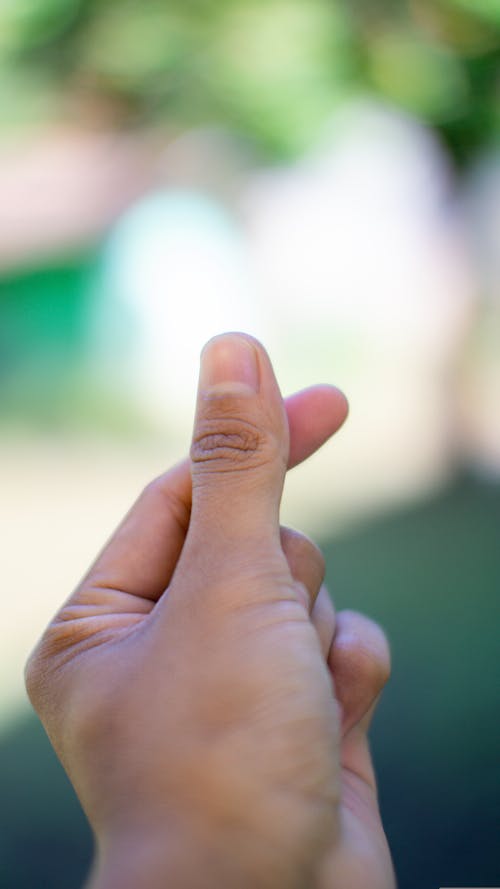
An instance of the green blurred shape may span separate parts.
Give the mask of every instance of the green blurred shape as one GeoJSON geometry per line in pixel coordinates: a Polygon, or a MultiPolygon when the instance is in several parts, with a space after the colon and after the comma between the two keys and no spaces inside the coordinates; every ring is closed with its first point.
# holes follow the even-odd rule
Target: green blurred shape
{"type": "Polygon", "coordinates": [[[354,608],[370,615],[386,629],[392,647],[393,673],[374,725],[373,742],[385,822],[401,885],[407,889],[430,889],[434,886],[491,886],[498,884],[497,816],[498,756],[498,625],[500,594],[500,486],[462,475],[446,489],[425,501],[372,521],[325,544],[330,589],[338,608],[354,608]]]}
{"type": "Polygon", "coordinates": [[[460,114],[442,121],[439,126],[440,135],[447,144],[460,165],[466,166],[474,156],[483,150],[496,151],[500,144],[500,100],[498,94],[497,80],[500,75],[500,41],[498,46],[486,52],[470,56],[463,60],[463,69],[469,88],[469,98],[462,108],[460,114]]]}
{"type": "Polygon", "coordinates": [[[468,98],[468,85],[458,59],[452,52],[426,42],[410,31],[385,31],[371,42],[369,47],[370,69],[373,83],[380,93],[406,109],[430,121],[458,117],[468,98]]]}
{"type": "Polygon", "coordinates": [[[149,434],[150,430],[144,417],[138,415],[139,408],[133,405],[125,388],[109,387],[99,374],[100,367],[94,365],[89,332],[93,325],[92,316],[99,293],[95,281],[99,258],[93,254],[70,257],[56,265],[13,273],[0,279],[0,421],[4,432],[7,427],[36,429],[40,431],[121,435],[140,437],[149,434]]]}
{"type": "Polygon", "coordinates": [[[62,84],[56,79],[51,71],[46,69],[31,70],[24,67],[14,67],[1,57],[0,47],[0,134],[23,127],[33,128],[50,120],[55,119],[60,111],[62,100],[62,84]]]}
{"type": "Polygon", "coordinates": [[[53,417],[58,405],[84,354],[86,333],[91,302],[91,283],[94,264],[93,257],[74,257],[51,267],[22,271],[0,278],[0,388],[3,415],[15,415],[27,417],[53,417]]]}
{"type": "Polygon", "coordinates": [[[5,124],[18,124],[29,119],[60,119],[75,91],[90,117],[104,95],[111,125],[165,123],[174,130],[213,124],[231,128],[271,160],[299,154],[310,145],[342,99],[368,91],[419,116],[436,128],[460,163],[466,163],[498,133],[499,102],[498,93],[500,3],[496,0],[415,0],[402,4],[390,0],[341,2],[336,0],[151,0],[5,0],[0,6],[0,106],[5,124]],[[480,91],[476,89],[477,67],[482,71],[480,91]]]}
{"type": "Polygon", "coordinates": [[[3,0],[0,4],[0,52],[15,52],[21,49],[29,50],[56,38],[65,32],[68,26],[74,19],[81,5],[81,0],[3,0]]]}
{"type": "Polygon", "coordinates": [[[109,2],[99,15],[92,17],[86,30],[82,44],[82,68],[93,72],[105,82],[113,83],[116,87],[138,93],[151,90],[155,93],[168,95],[175,90],[184,59],[195,52],[198,47],[196,29],[182,10],[168,5],[109,2]]]}
{"type": "Polygon", "coordinates": [[[213,95],[222,114],[241,130],[253,133],[261,143],[279,155],[299,152],[309,145],[350,84],[355,66],[351,54],[351,36],[348,16],[338,4],[314,0],[306,4],[300,0],[286,0],[265,4],[258,1],[251,3],[236,4],[224,18],[207,54],[207,78],[213,95]]]}
{"type": "Polygon", "coordinates": [[[46,361],[65,359],[72,356],[80,346],[87,316],[90,274],[93,268],[93,259],[72,259],[54,266],[17,272],[0,278],[0,354],[1,366],[4,373],[11,366],[25,365],[34,362],[38,364],[42,355],[46,361]]]}
{"type": "Polygon", "coordinates": [[[472,17],[477,17],[495,25],[500,25],[500,5],[499,0],[448,0],[449,6],[455,6],[468,12],[472,17]]]}
{"type": "Polygon", "coordinates": [[[91,832],[72,788],[38,720],[32,714],[28,714],[0,735],[0,784],[2,791],[2,805],[0,809],[0,886],[4,889],[81,889],[86,874],[89,868],[92,850],[91,832]]]}

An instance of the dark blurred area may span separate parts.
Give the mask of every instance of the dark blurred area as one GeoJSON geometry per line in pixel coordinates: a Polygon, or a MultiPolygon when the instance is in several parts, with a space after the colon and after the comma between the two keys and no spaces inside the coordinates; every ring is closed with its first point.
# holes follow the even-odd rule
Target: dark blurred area
{"type": "Polygon", "coordinates": [[[185,450],[189,436],[198,350],[208,336],[227,328],[247,329],[267,345],[285,392],[321,380],[343,386],[352,410],[346,429],[308,466],[292,472],[284,519],[319,537],[327,557],[329,584],[337,607],[363,610],[385,627],[392,645],[393,672],[372,731],[383,816],[402,889],[500,885],[497,833],[499,788],[497,663],[500,578],[500,6],[499,0],[168,0],[4,0],[0,7],[0,515],[5,637],[0,655],[0,887],[23,889],[79,889],[93,853],[90,832],[77,800],[22,691],[22,663],[46,623],[144,482],[185,450]]]}

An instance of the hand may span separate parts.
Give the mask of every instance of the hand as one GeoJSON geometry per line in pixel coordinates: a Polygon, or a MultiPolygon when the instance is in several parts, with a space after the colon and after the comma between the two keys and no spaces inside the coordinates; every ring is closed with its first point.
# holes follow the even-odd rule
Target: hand
{"type": "Polygon", "coordinates": [[[286,466],[306,457],[340,425],[346,413],[345,402],[337,391],[323,387],[295,395],[285,409],[266,353],[254,340],[234,335],[214,339],[204,350],[190,467],[183,462],[147,488],[76,591],[53,619],[27,666],[27,684],[31,698],[74,785],[97,837],[98,853],[92,887],[164,887],[321,887],[327,889],[390,889],[393,883],[390,859],[380,821],[366,736],[367,722],[388,671],[387,645],[378,628],[361,616],[346,613],[335,616],[322,582],[322,559],[315,547],[300,535],[279,528],[279,506],[286,466]]]}

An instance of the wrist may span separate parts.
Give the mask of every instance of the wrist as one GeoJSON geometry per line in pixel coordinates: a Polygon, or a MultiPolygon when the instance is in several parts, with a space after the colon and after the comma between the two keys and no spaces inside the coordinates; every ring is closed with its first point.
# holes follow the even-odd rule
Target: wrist
{"type": "Polygon", "coordinates": [[[97,839],[94,864],[85,889],[160,889],[238,889],[294,889],[305,884],[300,876],[301,867],[296,868],[292,856],[277,848],[270,838],[253,836],[244,826],[230,827],[213,831],[181,830],[176,826],[147,832],[142,828],[129,829],[118,836],[97,839]]]}
{"type": "Polygon", "coordinates": [[[97,841],[94,864],[86,889],[168,889],[201,889],[205,886],[209,889],[222,885],[220,872],[214,868],[214,862],[207,861],[207,853],[194,838],[191,844],[168,833],[161,837],[146,836],[137,832],[114,839],[111,843],[97,841]]]}

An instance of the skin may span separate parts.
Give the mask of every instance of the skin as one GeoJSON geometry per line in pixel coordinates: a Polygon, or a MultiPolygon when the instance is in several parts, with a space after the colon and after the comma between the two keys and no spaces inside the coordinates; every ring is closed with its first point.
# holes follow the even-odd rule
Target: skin
{"type": "Polygon", "coordinates": [[[28,693],[72,782],[95,833],[97,854],[88,889],[244,888],[391,889],[395,886],[389,851],[381,823],[367,733],[374,707],[389,674],[389,648],[380,627],[360,614],[335,611],[323,583],[324,563],[320,551],[307,537],[279,525],[279,507],[286,469],[309,456],[341,425],[348,411],[344,397],[333,387],[313,387],[283,402],[267,354],[258,342],[238,333],[212,339],[203,352],[191,457],[148,485],[74,593],[55,616],[26,665],[28,693]]]}

